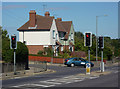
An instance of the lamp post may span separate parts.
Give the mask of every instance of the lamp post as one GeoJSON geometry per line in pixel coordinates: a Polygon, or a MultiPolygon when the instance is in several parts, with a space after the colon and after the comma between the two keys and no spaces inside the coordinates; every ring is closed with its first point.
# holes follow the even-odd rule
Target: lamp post
{"type": "Polygon", "coordinates": [[[97,53],[98,41],[98,17],[103,17],[104,16],[104,17],[109,15],[100,15],[102,16],[96,16],[96,62],[98,60],[97,57],[97,53]]]}

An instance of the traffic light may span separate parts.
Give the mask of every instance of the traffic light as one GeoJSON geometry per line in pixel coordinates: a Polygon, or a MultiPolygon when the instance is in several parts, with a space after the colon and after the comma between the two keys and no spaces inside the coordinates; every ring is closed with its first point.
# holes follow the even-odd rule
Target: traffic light
{"type": "Polygon", "coordinates": [[[100,48],[104,48],[104,37],[102,36],[99,37],[98,46],[100,48]]]}
{"type": "Polygon", "coordinates": [[[12,49],[16,49],[16,37],[17,36],[13,35],[11,37],[11,47],[12,49]]]}
{"type": "Polygon", "coordinates": [[[85,33],[84,41],[84,45],[90,47],[92,46],[92,34],[90,33],[85,33]]]}

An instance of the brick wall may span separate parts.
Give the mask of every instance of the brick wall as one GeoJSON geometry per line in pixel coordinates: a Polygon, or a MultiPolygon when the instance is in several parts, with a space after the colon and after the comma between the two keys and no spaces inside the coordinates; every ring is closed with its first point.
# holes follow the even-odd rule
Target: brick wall
{"type": "Polygon", "coordinates": [[[29,52],[29,54],[37,54],[40,50],[43,51],[44,50],[43,45],[27,45],[29,52]]]}
{"type": "MultiPolygon", "coordinates": [[[[44,61],[51,62],[51,57],[46,57],[34,56],[29,56],[29,61],[44,61]]],[[[64,60],[66,59],[60,58],[53,58],[53,63],[64,63],[64,60]]]]}

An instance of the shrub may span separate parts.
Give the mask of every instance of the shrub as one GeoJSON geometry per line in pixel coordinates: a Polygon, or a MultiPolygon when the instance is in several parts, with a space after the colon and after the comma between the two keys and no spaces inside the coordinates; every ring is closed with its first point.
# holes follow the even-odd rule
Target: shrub
{"type": "Polygon", "coordinates": [[[28,48],[27,47],[24,43],[18,42],[17,43],[16,56],[16,62],[19,63],[26,63],[28,60],[28,48]]]}
{"type": "Polygon", "coordinates": [[[39,51],[37,54],[41,56],[43,56],[43,51],[39,51]]]}
{"type": "Polygon", "coordinates": [[[51,48],[44,48],[44,52],[47,52],[47,56],[50,57],[51,57],[52,54],[53,56],[53,52],[51,48]]]}

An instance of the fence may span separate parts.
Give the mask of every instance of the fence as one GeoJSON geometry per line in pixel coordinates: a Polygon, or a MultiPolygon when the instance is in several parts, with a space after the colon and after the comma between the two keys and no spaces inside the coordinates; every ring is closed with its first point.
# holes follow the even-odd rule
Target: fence
{"type": "MultiPolygon", "coordinates": [[[[13,72],[14,70],[14,64],[10,63],[2,63],[2,73],[4,73],[13,72]]],[[[25,64],[16,64],[16,71],[20,71],[25,69],[25,64]]]]}
{"type": "Polygon", "coordinates": [[[47,69],[47,62],[45,61],[32,61],[33,63],[34,73],[46,71],[47,69]]]}

